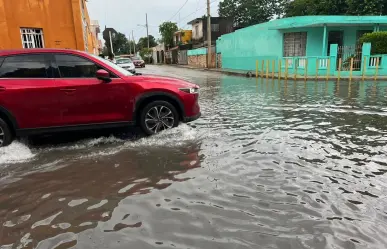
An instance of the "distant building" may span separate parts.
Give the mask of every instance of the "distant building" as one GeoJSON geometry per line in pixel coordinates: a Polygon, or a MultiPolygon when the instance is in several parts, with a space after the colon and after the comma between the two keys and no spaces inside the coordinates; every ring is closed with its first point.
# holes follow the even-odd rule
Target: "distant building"
{"type": "Polygon", "coordinates": [[[99,34],[101,33],[100,28],[99,22],[96,20],[92,20],[91,22],[90,29],[91,27],[91,32],[93,36],[93,40],[97,42],[93,43],[93,48],[92,46],[93,52],[94,54],[98,54],[102,52],[102,43],[99,38],[99,34]]]}
{"type": "MultiPolygon", "coordinates": [[[[193,48],[198,48],[207,46],[207,20],[206,16],[201,18],[197,18],[187,23],[192,25],[192,42],[193,48]]],[[[233,20],[228,18],[220,17],[211,17],[211,45],[215,45],[218,38],[223,35],[233,32],[233,20]]]]}
{"type": "Polygon", "coordinates": [[[174,33],[174,45],[176,46],[181,45],[185,45],[191,43],[192,35],[192,30],[180,30],[174,33]]]}
{"type": "Polygon", "coordinates": [[[0,0],[0,49],[38,48],[62,48],[82,50],[90,52],[94,52],[94,44],[98,44],[97,40],[93,35],[91,31],[90,20],[86,4],[86,0],[47,0],[43,1],[39,0],[0,0]]]}
{"type": "Polygon", "coordinates": [[[153,64],[158,64],[165,63],[165,47],[164,43],[162,43],[152,48],[153,53],[152,54],[153,60],[153,64]]]}

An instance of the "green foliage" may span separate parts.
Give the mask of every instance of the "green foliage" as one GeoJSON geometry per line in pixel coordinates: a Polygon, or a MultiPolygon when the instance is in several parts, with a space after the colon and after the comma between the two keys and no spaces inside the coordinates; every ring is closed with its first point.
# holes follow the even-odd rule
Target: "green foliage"
{"type": "Polygon", "coordinates": [[[379,32],[367,33],[362,36],[359,40],[362,43],[371,43],[371,54],[387,54],[387,31],[381,31],[379,32]]]}
{"type": "Polygon", "coordinates": [[[151,59],[153,51],[150,47],[149,49],[145,47],[144,49],[143,47],[140,51],[140,55],[144,60],[146,63],[150,63],[151,61],[151,59]]]}
{"type": "MultiPolygon", "coordinates": [[[[140,52],[143,48],[147,48],[148,46],[148,38],[146,37],[141,37],[139,40],[138,45],[137,43],[137,48],[140,52]]],[[[150,48],[157,46],[157,43],[155,37],[151,35],[149,35],[149,43],[150,48]]]]}
{"type": "Polygon", "coordinates": [[[285,16],[288,17],[294,16],[317,15],[387,15],[387,4],[386,0],[371,0],[373,1],[365,0],[323,0],[325,1],[317,0],[296,0],[287,2],[285,5],[285,16]]]}
{"type": "Polygon", "coordinates": [[[159,27],[159,31],[162,37],[163,43],[164,41],[165,46],[168,46],[173,47],[173,37],[175,32],[178,31],[178,25],[177,27],[176,23],[168,22],[163,22],[159,27]]]}
{"type": "Polygon", "coordinates": [[[235,27],[243,27],[257,24],[269,21],[271,19],[277,16],[282,17],[284,9],[288,0],[225,0],[219,3],[219,8],[218,12],[220,17],[225,17],[233,19],[235,27]]]}
{"type": "MultiPolygon", "coordinates": [[[[126,36],[122,33],[117,33],[116,35],[112,37],[113,50],[115,55],[128,54],[129,54],[129,42],[126,36]]],[[[111,53],[110,42],[110,40],[105,41],[105,43],[108,53],[111,53]]],[[[105,54],[106,50],[104,53],[105,54]]]]}

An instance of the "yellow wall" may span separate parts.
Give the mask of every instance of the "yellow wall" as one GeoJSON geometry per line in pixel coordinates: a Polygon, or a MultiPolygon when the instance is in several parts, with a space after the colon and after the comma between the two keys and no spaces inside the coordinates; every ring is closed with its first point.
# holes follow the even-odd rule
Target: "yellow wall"
{"type": "Polygon", "coordinates": [[[192,36],[192,30],[183,30],[184,34],[185,35],[181,37],[181,40],[183,44],[187,44],[190,40],[191,42],[192,36]]]}
{"type": "MultiPolygon", "coordinates": [[[[22,48],[22,44],[20,28],[43,28],[45,48],[65,48],[81,50],[85,50],[85,45],[83,33],[81,9],[81,2],[86,0],[0,0],[0,49],[11,49],[22,48]]],[[[89,52],[93,52],[92,48],[93,40],[88,33],[89,41],[89,52]]],[[[89,26],[90,22],[87,12],[86,4],[84,2],[86,18],[89,26]]],[[[91,34],[90,27],[87,32],[91,34]]]]}

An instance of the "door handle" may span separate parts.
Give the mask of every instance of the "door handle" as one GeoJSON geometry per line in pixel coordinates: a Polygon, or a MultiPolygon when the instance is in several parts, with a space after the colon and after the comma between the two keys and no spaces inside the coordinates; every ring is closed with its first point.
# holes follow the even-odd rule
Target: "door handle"
{"type": "Polygon", "coordinates": [[[59,90],[69,93],[70,92],[74,92],[77,90],[75,89],[65,88],[66,89],[61,89],[59,90]]]}
{"type": "Polygon", "coordinates": [[[1,86],[0,87],[0,92],[3,92],[7,89],[5,87],[1,86]]]}

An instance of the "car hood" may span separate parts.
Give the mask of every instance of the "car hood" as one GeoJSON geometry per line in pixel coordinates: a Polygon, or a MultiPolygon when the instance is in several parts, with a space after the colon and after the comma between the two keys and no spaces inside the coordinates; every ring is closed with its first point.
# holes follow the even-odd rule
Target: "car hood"
{"type": "Polygon", "coordinates": [[[184,80],[173,78],[157,76],[135,76],[141,78],[141,82],[148,83],[152,83],[165,84],[174,85],[180,88],[199,88],[199,86],[195,84],[188,82],[184,80]]]}

